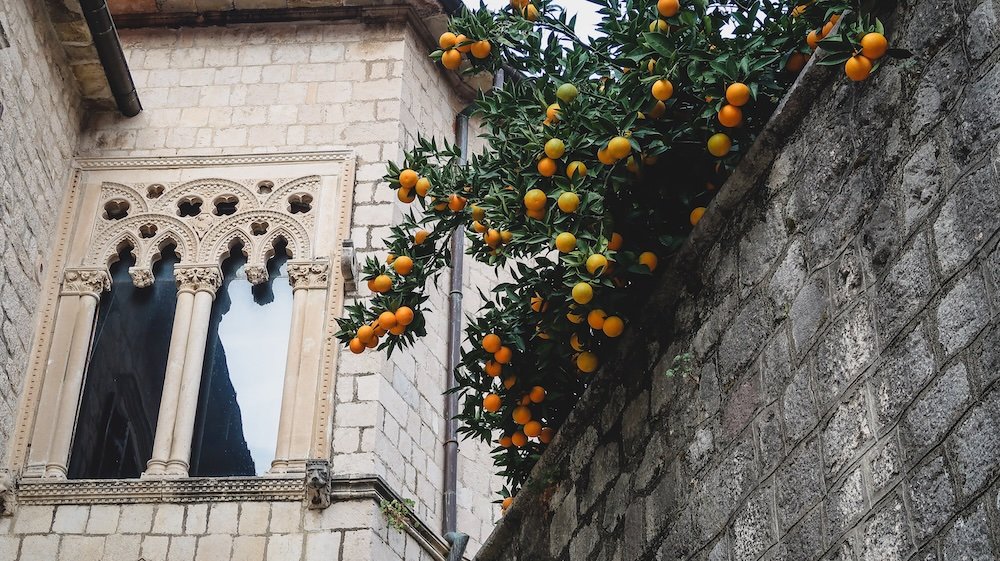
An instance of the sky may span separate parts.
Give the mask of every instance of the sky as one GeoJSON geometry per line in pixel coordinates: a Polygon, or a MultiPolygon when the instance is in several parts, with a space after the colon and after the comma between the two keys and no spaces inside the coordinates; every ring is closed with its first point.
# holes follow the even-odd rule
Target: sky
{"type": "MultiPolygon", "coordinates": [[[[559,5],[564,6],[568,13],[578,15],[576,32],[583,37],[590,37],[600,19],[596,5],[585,0],[561,0],[559,5]]],[[[499,9],[509,5],[509,0],[485,0],[485,2],[490,9],[499,9]]],[[[478,8],[479,4],[479,0],[464,0],[467,6],[474,8],[478,8]]]]}

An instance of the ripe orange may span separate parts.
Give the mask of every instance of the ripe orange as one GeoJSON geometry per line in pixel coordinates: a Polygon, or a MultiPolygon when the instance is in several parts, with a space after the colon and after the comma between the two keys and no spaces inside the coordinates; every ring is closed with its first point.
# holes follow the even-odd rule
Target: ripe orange
{"type": "Polygon", "coordinates": [[[483,402],[483,409],[489,412],[493,413],[497,412],[501,408],[502,402],[501,397],[495,394],[491,393],[484,397],[483,402]]]}
{"type": "MultiPolygon", "coordinates": [[[[512,441],[511,436],[507,435],[503,435],[498,441],[498,445],[504,448],[508,448],[512,445],[512,441]]],[[[506,499],[505,498],[505,503],[509,504],[506,499]]]]}
{"type": "Polygon", "coordinates": [[[416,231],[414,237],[414,244],[419,245],[423,244],[429,236],[429,232],[423,229],[416,231]]]}
{"type": "Polygon", "coordinates": [[[562,232],[556,236],[555,243],[557,249],[562,253],[568,253],[572,251],[576,248],[576,237],[572,233],[566,232],[562,232]]]}
{"type": "Polygon", "coordinates": [[[378,318],[378,325],[380,329],[388,330],[395,326],[397,322],[396,317],[394,313],[389,311],[385,311],[380,314],[378,318]]]}
{"type": "Polygon", "coordinates": [[[546,396],[545,389],[541,386],[534,386],[530,392],[529,395],[531,402],[535,403],[539,403],[543,402],[546,396]]]}
{"type": "Polygon", "coordinates": [[[387,275],[379,275],[369,283],[369,287],[373,292],[382,293],[389,291],[392,285],[392,279],[387,275]]]}
{"type": "Polygon", "coordinates": [[[547,212],[543,209],[535,210],[526,210],[525,214],[529,217],[536,220],[543,220],[547,212]]]}
{"type": "Polygon", "coordinates": [[[576,211],[579,205],[579,196],[575,193],[567,191],[561,194],[557,200],[557,204],[560,210],[566,213],[572,213],[576,211]]]}
{"type": "Polygon", "coordinates": [[[566,169],[566,174],[568,178],[572,179],[575,177],[582,177],[586,176],[588,171],[586,166],[583,162],[579,161],[574,161],[569,163],[566,169]]]}
{"type": "Polygon", "coordinates": [[[726,98],[729,104],[738,107],[740,107],[748,103],[751,97],[751,91],[749,87],[742,83],[736,82],[727,87],[726,92],[726,98]]]}
{"type": "Polygon", "coordinates": [[[467,203],[467,199],[457,194],[452,194],[449,199],[448,206],[453,212],[458,212],[464,209],[467,203]]]}
{"type": "Polygon", "coordinates": [[[857,55],[847,60],[845,64],[845,74],[853,81],[861,81],[866,79],[869,75],[873,66],[871,60],[862,55],[857,55]]]}
{"type": "Polygon", "coordinates": [[[439,41],[439,47],[445,50],[450,49],[455,46],[457,36],[453,33],[449,32],[445,32],[440,36],[439,41]]]}
{"type": "Polygon", "coordinates": [[[585,264],[587,271],[592,275],[598,275],[604,272],[608,265],[608,261],[606,257],[600,254],[594,254],[589,256],[585,264]]]}
{"type": "Polygon", "coordinates": [[[526,19],[533,22],[537,19],[539,14],[537,8],[532,4],[528,4],[528,5],[523,12],[526,19]]]}
{"type": "Polygon", "coordinates": [[[387,331],[394,335],[402,335],[406,330],[406,325],[402,325],[398,324],[392,328],[387,331]]]}
{"type": "Polygon", "coordinates": [[[472,44],[471,48],[471,52],[474,57],[478,59],[483,59],[489,56],[491,49],[491,43],[486,40],[481,40],[472,44]]]}
{"type": "Polygon", "coordinates": [[[553,103],[548,106],[546,110],[546,118],[553,122],[556,122],[559,120],[559,115],[560,107],[558,103],[553,103]]]}
{"type": "Polygon", "coordinates": [[[742,121],[742,111],[737,107],[733,105],[726,105],[721,108],[718,114],[718,120],[723,126],[733,128],[738,127],[742,121]]]}
{"type": "Polygon", "coordinates": [[[359,338],[355,337],[349,343],[349,347],[352,353],[356,354],[360,354],[365,350],[366,346],[359,338]]]}
{"type": "Polygon", "coordinates": [[[609,165],[616,163],[616,159],[612,156],[606,147],[598,150],[597,155],[598,159],[602,164],[609,165]]]}
{"type": "Polygon", "coordinates": [[[884,35],[876,32],[865,34],[861,39],[862,51],[862,55],[871,60],[876,60],[885,55],[888,49],[888,42],[884,35]]]}
{"type": "Polygon", "coordinates": [[[501,508],[505,510],[509,508],[512,503],[513,499],[513,497],[508,497],[504,498],[501,504],[501,508]]]}
{"type": "Polygon", "coordinates": [[[415,187],[419,177],[415,171],[407,168],[401,171],[399,175],[399,182],[402,188],[409,190],[415,187]]]}
{"type": "Polygon", "coordinates": [[[805,54],[796,52],[791,55],[786,63],[785,68],[788,71],[792,73],[798,73],[803,69],[809,58],[805,54]]]}
{"type": "Polygon", "coordinates": [[[549,157],[545,157],[540,159],[537,165],[537,172],[544,177],[551,177],[557,172],[557,165],[555,161],[549,157]]]}
{"type": "Polygon", "coordinates": [[[399,275],[406,276],[412,272],[414,265],[412,258],[405,256],[399,256],[393,263],[393,268],[399,275]]]}
{"type": "Polygon", "coordinates": [[[660,101],[665,101],[671,98],[673,94],[673,85],[669,80],[661,79],[653,83],[651,90],[653,97],[660,101]]]}
{"type": "Polygon", "coordinates": [[[536,294],[530,300],[530,306],[533,312],[539,313],[548,307],[547,306],[544,300],[540,295],[536,294]]]}
{"type": "Polygon", "coordinates": [[[575,285],[572,290],[572,296],[574,301],[579,304],[584,305],[590,302],[593,297],[593,288],[589,283],[581,282],[575,285]]]}
{"type": "Polygon", "coordinates": [[[523,431],[527,437],[537,437],[541,434],[542,427],[541,423],[535,420],[525,423],[523,431]]]}
{"type": "Polygon", "coordinates": [[[590,311],[587,317],[588,326],[595,330],[601,330],[603,327],[608,314],[600,309],[595,309],[590,311]]]}
{"type": "Polygon", "coordinates": [[[821,36],[814,30],[809,32],[806,38],[806,41],[809,47],[814,50],[818,47],[818,43],[821,39],[821,36]]]}
{"type": "Polygon", "coordinates": [[[638,259],[639,263],[646,266],[650,271],[654,271],[656,268],[658,263],[658,259],[655,253],[647,251],[640,254],[638,259]]]}
{"type": "Polygon", "coordinates": [[[701,207],[701,206],[693,209],[691,212],[689,217],[691,225],[694,226],[700,221],[706,210],[706,207],[701,207]]]}
{"type": "Polygon", "coordinates": [[[605,335],[611,338],[614,338],[620,336],[624,330],[624,324],[622,319],[617,316],[610,316],[605,319],[602,328],[605,335]]]}
{"type": "Polygon", "coordinates": [[[518,406],[513,409],[511,416],[514,422],[520,425],[524,425],[529,422],[533,418],[531,412],[529,408],[525,406],[518,406]]]}
{"type": "Polygon", "coordinates": [[[530,0],[510,0],[510,5],[515,8],[519,10],[524,9],[528,4],[530,0]]]}
{"type": "Polygon", "coordinates": [[[441,62],[444,67],[450,70],[456,70],[461,66],[462,60],[461,53],[456,49],[449,49],[442,54],[441,58],[441,62]]]}
{"type": "Polygon", "coordinates": [[[586,351],[579,354],[576,360],[576,365],[578,369],[585,373],[591,373],[595,371],[599,364],[597,356],[590,352],[586,351]]]}
{"type": "MultiPolygon", "coordinates": [[[[664,33],[669,30],[669,24],[664,20],[659,18],[650,23],[649,28],[649,32],[659,32],[664,33]]],[[[653,70],[648,70],[651,72],[653,70]]],[[[650,61],[651,63],[654,61],[650,61]]]]}
{"type": "Polygon", "coordinates": [[[549,139],[544,146],[544,151],[547,157],[555,160],[561,158],[565,152],[565,145],[563,141],[557,138],[549,139]]]}
{"type": "Polygon", "coordinates": [[[620,160],[626,157],[631,153],[632,148],[628,139],[622,136],[616,136],[608,144],[608,154],[614,158],[620,160]]]}
{"type": "Polygon", "coordinates": [[[501,242],[504,244],[510,243],[513,239],[513,233],[506,230],[500,231],[501,242]]]}
{"type": "Polygon", "coordinates": [[[478,221],[473,221],[472,225],[472,229],[477,233],[486,233],[488,230],[487,226],[478,221]]]}
{"type": "Polygon", "coordinates": [[[571,347],[578,352],[585,350],[585,346],[580,340],[578,334],[574,333],[570,336],[569,343],[571,347]]]}
{"type": "Polygon", "coordinates": [[[657,5],[658,12],[664,17],[673,17],[679,12],[680,8],[679,0],[658,0],[657,5]]]}
{"type": "Polygon", "coordinates": [[[617,251],[621,249],[623,245],[623,237],[618,233],[612,233],[611,239],[609,240],[608,247],[610,250],[617,251]]]}
{"type": "Polygon", "coordinates": [[[572,323],[577,324],[581,323],[583,321],[583,317],[574,313],[571,311],[566,314],[567,319],[572,323]]]}
{"type": "Polygon", "coordinates": [[[650,118],[654,119],[658,119],[665,114],[666,107],[663,102],[658,100],[648,114],[650,118]]]}
{"type": "Polygon", "coordinates": [[[516,431],[511,437],[513,445],[517,447],[522,447],[528,444],[528,439],[524,433],[520,431],[516,431]]]}
{"type": "Polygon", "coordinates": [[[378,346],[379,342],[379,338],[377,337],[373,337],[369,342],[365,344],[366,348],[375,348],[378,346]]]}
{"type": "Polygon", "coordinates": [[[717,157],[722,157],[728,154],[732,145],[731,139],[725,133],[716,133],[709,138],[707,144],[707,148],[710,154],[717,157]]]}
{"type": "Polygon", "coordinates": [[[495,353],[499,351],[502,346],[502,342],[499,336],[491,333],[485,336],[482,341],[482,346],[485,351],[489,353],[495,353]]]}
{"type": "Polygon", "coordinates": [[[395,314],[396,320],[398,325],[407,326],[411,324],[414,320],[414,311],[410,307],[406,306],[401,306],[396,310],[395,314]]]}
{"type": "Polygon", "coordinates": [[[834,26],[834,21],[830,21],[823,25],[820,35],[822,39],[823,38],[827,37],[832,30],[834,26]]]}
{"type": "Polygon", "coordinates": [[[555,432],[552,428],[548,427],[544,427],[541,432],[539,436],[539,440],[544,444],[549,444],[554,436],[555,432]]]}
{"type": "Polygon", "coordinates": [[[504,379],[503,382],[504,387],[509,390],[510,389],[516,384],[517,380],[516,376],[511,376],[504,379]]]}
{"type": "Polygon", "coordinates": [[[493,377],[497,377],[501,375],[503,366],[495,361],[491,360],[486,362],[484,366],[484,370],[488,376],[493,377]]]}
{"type": "Polygon", "coordinates": [[[512,359],[512,350],[508,347],[502,345],[499,350],[494,353],[494,357],[495,361],[499,363],[504,365],[509,364],[512,359]]]}
{"type": "Polygon", "coordinates": [[[540,189],[535,188],[528,191],[525,193],[523,200],[525,207],[529,210],[541,210],[545,207],[546,201],[546,194],[540,189]]]}
{"type": "Polygon", "coordinates": [[[489,247],[494,248],[498,247],[502,241],[500,234],[497,230],[492,229],[488,229],[483,235],[484,241],[489,247]]]}
{"type": "Polygon", "coordinates": [[[407,189],[402,187],[397,190],[397,197],[399,201],[408,204],[414,201],[416,196],[411,189],[407,189]]]}
{"type": "Polygon", "coordinates": [[[472,47],[472,44],[469,38],[463,34],[459,34],[456,38],[456,45],[455,49],[461,53],[469,53],[472,47]]]}
{"type": "Polygon", "coordinates": [[[416,194],[422,197],[426,196],[431,188],[431,184],[427,178],[419,178],[415,185],[415,190],[416,194]]]}

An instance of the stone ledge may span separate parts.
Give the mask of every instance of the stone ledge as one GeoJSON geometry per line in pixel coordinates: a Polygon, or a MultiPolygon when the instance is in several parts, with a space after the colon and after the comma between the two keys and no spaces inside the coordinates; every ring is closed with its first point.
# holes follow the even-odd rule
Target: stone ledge
{"type": "MultiPolygon", "coordinates": [[[[813,56],[784,97],[754,143],[712,201],[702,219],[667,265],[645,305],[643,314],[631,326],[627,335],[623,337],[615,356],[607,360],[606,364],[628,364],[630,369],[651,370],[668,350],[661,339],[669,333],[661,318],[672,317],[679,296],[685,288],[698,288],[700,282],[697,273],[700,260],[721,236],[746,199],[760,185],[788,138],[805,116],[822,88],[828,85],[834,75],[832,68],[815,64],[821,51],[813,56]]],[[[520,493],[475,557],[479,561],[502,559],[520,533],[522,524],[537,524],[538,507],[552,499],[552,485],[566,469],[570,453],[592,422],[593,415],[608,403],[621,378],[614,368],[601,368],[588,388],[532,471],[520,493]]]]}

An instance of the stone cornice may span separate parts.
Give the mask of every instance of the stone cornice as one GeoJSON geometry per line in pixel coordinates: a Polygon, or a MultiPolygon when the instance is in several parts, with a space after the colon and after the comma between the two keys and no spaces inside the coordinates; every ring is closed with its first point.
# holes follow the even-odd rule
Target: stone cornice
{"type": "Polygon", "coordinates": [[[64,275],[62,291],[63,294],[88,294],[98,296],[103,292],[110,289],[111,285],[111,279],[106,269],[102,268],[72,268],[66,270],[64,275]]]}
{"type": "Polygon", "coordinates": [[[290,284],[295,289],[327,288],[329,285],[329,262],[325,261],[319,261],[297,262],[292,261],[288,263],[288,272],[290,284]]]}

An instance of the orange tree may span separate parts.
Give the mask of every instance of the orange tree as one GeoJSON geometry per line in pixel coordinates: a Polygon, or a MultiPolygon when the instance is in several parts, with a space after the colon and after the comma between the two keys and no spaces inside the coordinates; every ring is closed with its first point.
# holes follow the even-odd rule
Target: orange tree
{"type": "Polygon", "coordinates": [[[510,7],[494,12],[483,8],[454,17],[432,56],[451,70],[493,73],[502,67],[518,74],[502,88],[483,93],[474,106],[485,128],[486,149],[463,164],[459,147],[420,137],[401,163],[390,163],[385,179],[400,201],[416,206],[390,233],[386,263],[369,257],[363,269],[374,298],[349,307],[338,336],[356,354],[375,347],[391,352],[425,334],[424,319],[427,283],[450,264],[449,244],[452,234],[469,237],[468,253],[481,262],[507,270],[513,280],[495,285],[478,315],[469,320],[456,391],[462,395],[460,432],[495,444],[494,458],[510,485],[501,492],[507,498],[523,484],[530,469],[636,313],[660,263],[685,238],[715,192],[745,152],[817,45],[827,53],[820,63],[843,65],[850,79],[865,79],[888,51],[882,28],[871,7],[846,0],[814,0],[798,6],[763,0],[709,2],[705,0],[595,0],[603,17],[592,40],[583,40],[573,33],[574,19],[552,1],[513,0],[510,7]]]}

